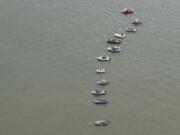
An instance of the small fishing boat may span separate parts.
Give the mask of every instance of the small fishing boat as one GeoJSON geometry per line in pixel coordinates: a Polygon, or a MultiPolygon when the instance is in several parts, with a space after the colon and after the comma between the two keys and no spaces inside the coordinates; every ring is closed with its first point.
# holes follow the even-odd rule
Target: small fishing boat
{"type": "Polygon", "coordinates": [[[96,83],[99,85],[108,85],[109,83],[110,82],[104,79],[101,80],[97,81],[96,83]]]}
{"type": "Polygon", "coordinates": [[[127,8],[125,8],[121,10],[121,13],[126,14],[130,14],[134,13],[133,9],[127,8]]]}
{"type": "Polygon", "coordinates": [[[112,34],[115,36],[113,37],[121,38],[125,38],[126,35],[123,33],[121,34],[117,33],[112,34]]]}
{"type": "Polygon", "coordinates": [[[96,58],[98,59],[96,60],[101,61],[111,61],[111,58],[108,56],[100,56],[96,58]]]}
{"type": "Polygon", "coordinates": [[[97,120],[99,121],[95,121],[94,124],[94,125],[99,126],[106,126],[110,123],[109,122],[108,120],[97,120]]]}
{"type": "Polygon", "coordinates": [[[106,90],[97,89],[95,90],[94,90],[90,93],[92,93],[92,95],[98,96],[102,95],[106,95],[106,90]]]}
{"type": "Polygon", "coordinates": [[[115,53],[115,52],[119,52],[123,50],[118,46],[110,46],[112,47],[108,47],[107,50],[107,51],[115,53]]]}
{"type": "Polygon", "coordinates": [[[105,73],[106,72],[105,68],[100,68],[96,70],[96,73],[105,73]]]}
{"type": "Polygon", "coordinates": [[[127,27],[126,32],[134,32],[138,31],[134,28],[130,28],[132,27],[128,28],[127,27]]]}
{"type": "Polygon", "coordinates": [[[104,99],[99,99],[91,101],[95,104],[108,104],[108,101],[104,99]]]}
{"type": "Polygon", "coordinates": [[[139,19],[135,19],[134,23],[133,21],[132,24],[137,25],[142,24],[142,23],[139,19]]]}
{"type": "Polygon", "coordinates": [[[114,39],[108,39],[107,42],[109,44],[120,44],[122,42],[120,40],[114,39]]]}

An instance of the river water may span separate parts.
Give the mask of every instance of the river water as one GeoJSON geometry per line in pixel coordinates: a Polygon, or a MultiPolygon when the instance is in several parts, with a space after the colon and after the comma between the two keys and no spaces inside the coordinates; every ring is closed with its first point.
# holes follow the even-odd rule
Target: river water
{"type": "Polygon", "coordinates": [[[179,25],[180,21],[180,0],[88,0],[90,1],[81,0],[0,0],[0,135],[91,135],[95,134],[100,135],[179,135],[180,133],[180,69],[180,29],[179,25]],[[144,23],[137,27],[137,32],[134,34],[128,34],[121,46],[123,50],[120,54],[113,54],[109,53],[104,49],[108,46],[105,44],[106,38],[111,38],[113,32],[122,32],[126,27],[131,26],[131,22],[136,18],[140,18],[144,23]],[[95,106],[91,101],[96,98],[91,96],[90,91],[99,87],[94,83],[101,78],[105,78],[110,81],[110,85],[103,88],[108,91],[107,95],[101,98],[109,99],[109,104],[105,106],[95,106]],[[111,62],[100,64],[107,68],[107,73],[103,75],[96,75],[95,71],[100,63],[96,61],[96,57],[100,55],[108,55],[112,58],[111,62]],[[111,122],[108,127],[98,128],[91,124],[96,120],[107,119],[111,122]],[[134,8],[135,14],[126,16],[120,13],[120,10],[125,7],[134,8]]]}

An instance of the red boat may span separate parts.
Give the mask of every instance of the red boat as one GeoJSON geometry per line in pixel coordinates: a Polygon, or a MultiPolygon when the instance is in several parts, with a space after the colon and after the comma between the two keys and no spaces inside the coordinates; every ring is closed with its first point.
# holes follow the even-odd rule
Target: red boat
{"type": "Polygon", "coordinates": [[[128,8],[125,8],[121,10],[121,13],[126,14],[131,14],[135,12],[133,10],[128,8]]]}

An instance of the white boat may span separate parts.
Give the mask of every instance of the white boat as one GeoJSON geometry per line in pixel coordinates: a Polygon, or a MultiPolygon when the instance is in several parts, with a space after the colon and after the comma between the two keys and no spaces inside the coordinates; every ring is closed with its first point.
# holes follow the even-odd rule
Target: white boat
{"type": "Polygon", "coordinates": [[[108,85],[109,83],[110,82],[104,79],[101,80],[97,81],[96,83],[99,85],[108,85]]]}
{"type": "Polygon", "coordinates": [[[105,73],[106,72],[105,68],[100,68],[96,70],[96,73],[105,73]]]}
{"type": "Polygon", "coordinates": [[[123,50],[118,46],[110,46],[112,47],[108,47],[107,50],[107,51],[112,52],[119,52],[123,50]]]}
{"type": "Polygon", "coordinates": [[[133,21],[132,24],[137,25],[142,24],[142,23],[139,19],[135,19],[134,23],[133,21]]]}
{"type": "Polygon", "coordinates": [[[94,125],[99,126],[107,126],[109,122],[107,121],[109,120],[97,120],[99,121],[95,121],[94,124],[94,125]]]}
{"type": "Polygon", "coordinates": [[[108,56],[100,56],[96,58],[98,59],[96,60],[101,61],[111,61],[111,58],[108,56]]]}
{"type": "Polygon", "coordinates": [[[123,33],[121,34],[117,33],[112,34],[115,36],[113,37],[121,38],[125,38],[127,36],[123,33]]]}
{"type": "Polygon", "coordinates": [[[101,95],[105,95],[106,94],[106,90],[105,90],[98,89],[94,90],[90,93],[92,93],[92,95],[100,96],[101,95]]]}

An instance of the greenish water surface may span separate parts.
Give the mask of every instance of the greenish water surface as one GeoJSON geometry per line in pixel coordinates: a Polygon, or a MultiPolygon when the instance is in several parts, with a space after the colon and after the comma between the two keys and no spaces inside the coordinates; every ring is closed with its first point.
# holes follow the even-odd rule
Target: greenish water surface
{"type": "Polygon", "coordinates": [[[109,135],[180,135],[180,63],[180,29],[179,25],[180,21],[180,0],[88,0],[0,0],[0,135],[109,135]],[[138,26],[136,34],[128,34],[121,46],[123,50],[119,55],[108,53],[105,49],[107,46],[105,40],[112,37],[112,32],[121,32],[128,27],[135,18],[140,18],[143,22],[142,26],[138,26]],[[99,88],[94,82],[102,78],[106,78],[110,81],[110,85],[104,88],[109,92],[106,96],[102,97],[109,100],[108,106],[97,106],[91,103],[91,100],[96,99],[89,94],[92,89],[99,88]],[[99,64],[95,58],[100,55],[109,55],[113,61],[101,64],[107,68],[107,73],[103,75],[96,75],[95,71],[99,64]],[[107,127],[97,128],[91,123],[100,119],[109,119],[111,124],[107,127]],[[125,7],[130,7],[134,9],[135,13],[129,16],[121,15],[120,10],[125,7]]]}

